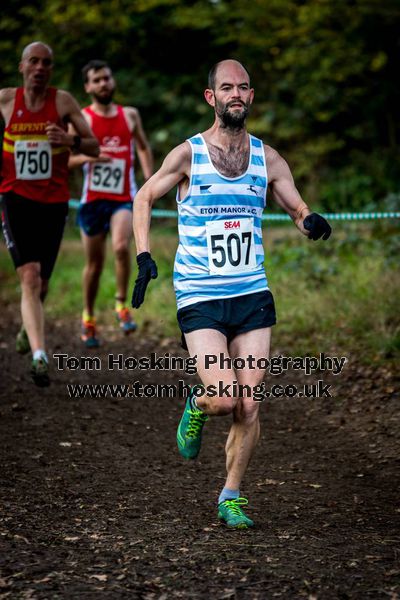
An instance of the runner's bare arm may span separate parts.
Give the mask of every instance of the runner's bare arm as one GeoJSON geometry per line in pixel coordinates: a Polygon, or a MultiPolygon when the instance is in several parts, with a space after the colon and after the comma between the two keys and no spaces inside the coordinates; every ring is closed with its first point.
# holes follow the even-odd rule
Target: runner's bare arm
{"type": "Polygon", "coordinates": [[[16,92],[16,88],[5,88],[0,91],[0,112],[1,116],[5,122],[6,127],[7,126],[12,114],[15,96],[16,92]]]}
{"type": "Polygon", "coordinates": [[[132,131],[135,139],[136,149],[144,178],[147,181],[152,176],[154,165],[152,152],[144,130],[139,112],[135,107],[125,107],[124,111],[128,117],[133,127],[132,131]]]}
{"type": "MultiPolygon", "coordinates": [[[[111,158],[105,154],[100,153],[98,156],[89,156],[86,154],[81,154],[70,153],[68,161],[68,169],[75,169],[76,167],[80,167],[86,163],[100,163],[111,162],[111,158]]],[[[76,130],[70,123],[68,126],[68,132],[72,135],[78,135],[76,130]]]]}
{"type": "MultiPolygon", "coordinates": [[[[72,168],[80,167],[87,162],[96,162],[97,157],[91,157],[82,153],[75,152],[70,154],[68,164],[69,169],[74,169],[72,168]]],[[[68,125],[68,133],[74,136],[78,135],[76,130],[70,122],[68,125]]],[[[91,128],[91,122],[89,117],[86,113],[82,111],[82,115],[91,128]]]]}
{"type": "Polygon", "coordinates": [[[149,252],[149,232],[151,216],[151,209],[155,201],[164,195],[180,182],[190,176],[191,156],[191,150],[188,142],[184,142],[173,150],[168,154],[159,170],[148,180],[138,192],[135,198],[133,214],[133,227],[137,253],[149,252]]]}
{"type": "Polygon", "coordinates": [[[57,109],[60,116],[66,123],[72,123],[76,132],[75,136],[65,131],[54,123],[49,123],[46,128],[46,132],[51,144],[63,145],[79,150],[85,154],[96,157],[99,155],[99,145],[83,115],[77,102],[68,92],[62,90],[58,90],[56,100],[57,109]],[[79,149],[76,144],[76,136],[80,136],[79,149]]]}
{"type": "MultiPolygon", "coordinates": [[[[71,153],[69,157],[68,164],[69,169],[73,169],[81,166],[86,163],[106,163],[111,161],[110,157],[100,152],[99,156],[95,157],[89,156],[85,154],[81,153],[71,153]]],[[[69,123],[68,128],[68,133],[76,137],[77,132],[71,123],[69,123]]],[[[89,116],[82,110],[82,115],[87,122],[90,128],[91,126],[91,121],[89,116]]]]}
{"type": "Polygon", "coordinates": [[[71,154],[68,161],[68,168],[71,169],[81,166],[86,163],[107,163],[112,161],[110,157],[100,153],[97,157],[94,157],[83,154],[71,154]]]}
{"type": "Polygon", "coordinates": [[[308,236],[308,232],[303,226],[304,218],[311,213],[310,209],[302,199],[295,185],[293,177],[287,162],[280,156],[278,152],[268,146],[264,146],[265,152],[269,184],[272,190],[275,202],[291,217],[297,227],[304,235],[308,236]]]}

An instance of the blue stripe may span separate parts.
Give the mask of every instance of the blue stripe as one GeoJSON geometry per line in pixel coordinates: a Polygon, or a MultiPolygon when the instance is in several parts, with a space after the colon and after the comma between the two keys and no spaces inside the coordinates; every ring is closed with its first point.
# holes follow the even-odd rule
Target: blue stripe
{"type": "Polygon", "coordinates": [[[206,154],[196,153],[195,153],[193,157],[193,163],[196,164],[209,164],[209,162],[208,158],[206,154]]]}
{"type": "Polygon", "coordinates": [[[248,173],[237,179],[232,180],[228,180],[218,175],[218,173],[209,173],[200,175],[198,174],[193,174],[191,181],[192,185],[220,184],[226,185],[234,185],[243,184],[256,185],[265,188],[267,182],[265,177],[256,175],[252,175],[248,173]]]}
{"type": "Polygon", "coordinates": [[[250,136],[251,145],[254,147],[258,148],[262,147],[262,141],[258,139],[253,137],[254,136],[250,136]]]}
{"type": "MultiPolygon", "coordinates": [[[[190,267],[191,266],[195,266],[197,270],[205,268],[208,274],[208,254],[202,257],[194,256],[190,254],[181,254],[178,249],[175,257],[176,263],[182,265],[190,267]]],[[[264,253],[262,252],[261,254],[257,253],[255,255],[256,259],[256,263],[260,268],[264,261],[264,253]]],[[[193,272],[194,277],[197,271],[195,269],[193,272]]]]}
{"type": "MultiPolygon", "coordinates": [[[[244,205],[248,205],[255,207],[264,208],[264,198],[257,196],[254,194],[249,195],[229,194],[202,194],[198,195],[194,195],[190,196],[190,204],[197,207],[202,205],[206,208],[212,208],[212,206],[226,206],[227,208],[236,207],[240,208],[244,205]]],[[[178,206],[180,210],[184,212],[186,199],[178,206]]],[[[245,214],[243,213],[226,212],[225,214],[229,214],[233,215],[238,214],[245,214]]]]}
{"type": "Polygon", "coordinates": [[[205,267],[208,274],[208,254],[201,258],[190,255],[184,255],[177,252],[176,257],[176,264],[178,264],[190,267],[195,265],[197,270],[202,267],[205,267]]]}
{"type": "MultiPolygon", "coordinates": [[[[231,287],[231,291],[248,291],[248,288],[257,283],[264,283],[266,280],[264,270],[254,271],[247,275],[248,279],[243,285],[243,275],[232,276],[224,275],[203,276],[195,280],[191,279],[191,284],[193,280],[193,287],[196,291],[200,290],[209,295],[219,293],[221,289],[225,292],[227,287],[231,287]],[[213,285],[211,289],[208,287],[212,280],[213,285]],[[231,280],[227,283],[226,281],[227,277],[231,280]]],[[[182,276],[179,272],[173,271],[175,285],[177,282],[187,280],[187,278],[182,276]]],[[[178,290],[183,294],[191,295],[191,290],[178,290]]]]}
{"type": "MultiPolygon", "coordinates": [[[[233,279],[232,285],[236,285],[239,280],[243,278],[243,274],[237,274],[215,275],[210,276],[207,270],[204,269],[193,274],[190,278],[191,281],[195,281],[195,284],[198,285],[202,282],[204,282],[205,288],[207,291],[207,285],[209,286],[211,282],[224,279],[229,278],[233,279]]],[[[245,274],[245,276],[251,279],[255,279],[259,278],[265,274],[263,268],[259,267],[257,270],[251,271],[245,274]]],[[[187,281],[187,275],[182,275],[178,270],[174,270],[173,274],[175,281],[187,281]]],[[[249,285],[250,281],[247,282],[249,285]]]]}
{"type": "Polygon", "coordinates": [[[196,237],[192,237],[181,235],[179,236],[180,240],[180,241],[183,246],[192,246],[207,247],[207,240],[205,235],[203,239],[196,237]]]}

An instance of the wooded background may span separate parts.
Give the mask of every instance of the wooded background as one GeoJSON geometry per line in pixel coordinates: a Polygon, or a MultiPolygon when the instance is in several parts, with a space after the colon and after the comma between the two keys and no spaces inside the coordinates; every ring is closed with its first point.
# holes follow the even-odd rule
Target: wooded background
{"type": "Polygon", "coordinates": [[[400,2],[393,0],[207,0],[85,0],[9,0],[2,9],[0,27],[1,87],[19,85],[18,63],[22,47],[34,40],[41,40],[53,46],[55,57],[53,84],[70,90],[84,106],[89,102],[82,85],[80,69],[90,58],[106,59],[113,69],[118,85],[117,101],[138,107],[155,154],[157,166],[169,150],[189,136],[210,126],[214,115],[203,99],[209,67],[217,61],[229,57],[239,59],[249,70],[256,95],[248,125],[249,130],[277,149],[288,160],[304,198],[317,207],[329,211],[382,209],[393,210],[400,197],[399,119],[400,107],[399,69],[400,47],[400,2]]]}

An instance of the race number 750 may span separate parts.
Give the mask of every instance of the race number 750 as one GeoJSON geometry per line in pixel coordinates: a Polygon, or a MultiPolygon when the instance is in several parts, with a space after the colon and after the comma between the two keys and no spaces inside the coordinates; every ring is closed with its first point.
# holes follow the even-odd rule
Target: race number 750
{"type": "Polygon", "coordinates": [[[14,148],[15,158],[16,179],[25,180],[41,180],[50,178],[52,170],[52,157],[50,144],[45,141],[33,141],[17,140],[14,148]]]}

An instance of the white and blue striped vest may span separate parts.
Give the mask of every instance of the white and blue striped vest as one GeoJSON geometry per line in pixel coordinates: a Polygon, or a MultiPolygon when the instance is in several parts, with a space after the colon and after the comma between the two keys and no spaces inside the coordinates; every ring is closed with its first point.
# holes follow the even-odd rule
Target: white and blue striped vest
{"type": "Polygon", "coordinates": [[[268,286],[263,264],[264,254],[262,242],[261,219],[265,203],[267,187],[267,174],[264,150],[262,141],[250,135],[250,152],[248,169],[241,177],[231,178],[221,175],[212,164],[206,143],[200,133],[188,140],[192,149],[191,175],[187,195],[182,200],[177,193],[179,241],[174,267],[174,284],[178,309],[202,301],[240,296],[267,290],[268,286]]]}

